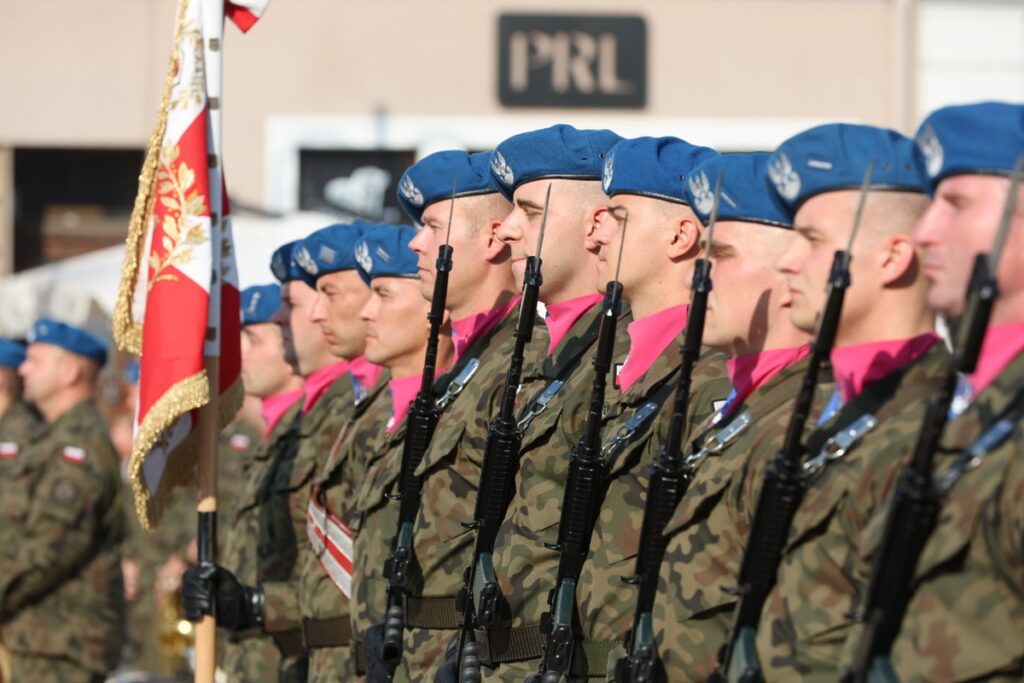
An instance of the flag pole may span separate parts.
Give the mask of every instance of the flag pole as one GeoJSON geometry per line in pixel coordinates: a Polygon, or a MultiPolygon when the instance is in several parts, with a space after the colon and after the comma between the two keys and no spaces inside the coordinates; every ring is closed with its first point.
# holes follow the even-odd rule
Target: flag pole
{"type": "MultiPolygon", "coordinates": [[[[222,269],[223,178],[221,161],[222,97],[222,57],[224,14],[224,0],[202,0],[202,25],[208,119],[207,149],[209,160],[210,237],[212,249],[208,328],[206,337],[205,366],[208,379],[210,400],[199,412],[199,449],[197,469],[198,559],[200,566],[212,566],[216,560],[217,475],[216,457],[219,428],[221,313],[222,269]]],[[[213,616],[206,616],[196,625],[196,656],[195,683],[214,683],[216,664],[216,624],[213,616]]]]}

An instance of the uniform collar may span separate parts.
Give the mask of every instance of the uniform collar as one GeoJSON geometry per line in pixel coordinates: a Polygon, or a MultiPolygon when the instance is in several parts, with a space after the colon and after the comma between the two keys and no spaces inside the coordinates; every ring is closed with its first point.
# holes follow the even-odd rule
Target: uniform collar
{"type": "Polygon", "coordinates": [[[975,396],[992,383],[995,379],[1024,348],[1024,321],[990,326],[985,335],[975,372],[970,377],[971,387],[975,396]]]}
{"type": "Polygon", "coordinates": [[[603,300],[603,294],[596,293],[546,306],[545,323],[549,332],[549,354],[554,352],[576,322],[591,308],[603,300]]]}
{"type": "Polygon", "coordinates": [[[261,415],[266,426],[262,439],[267,439],[270,434],[277,425],[282,416],[288,411],[303,394],[303,389],[297,389],[292,391],[284,392],[264,398],[261,403],[261,415]]]}
{"type": "Polygon", "coordinates": [[[516,295],[510,302],[483,312],[477,313],[451,322],[452,332],[452,338],[454,345],[454,360],[457,362],[461,355],[481,338],[489,332],[519,304],[521,297],[516,295]]]}
{"type": "Polygon", "coordinates": [[[375,386],[383,371],[383,367],[369,362],[364,356],[360,356],[350,361],[348,371],[352,376],[354,384],[360,387],[364,393],[374,386],[375,386]]]}
{"type": "Polygon", "coordinates": [[[651,315],[636,319],[627,325],[627,331],[630,341],[629,353],[619,373],[618,378],[621,393],[625,395],[633,384],[645,375],[665,349],[676,339],[686,326],[689,304],[683,304],[664,309],[651,315]]]}
{"type": "Polygon", "coordinates": [[[729,400],[730,412],[742,404],[750,394],[763,385],[785,368],[798,362],[810,354],[810,345],[799,346],[801,347],[768,350],[728,359],[725,364],[733,387],[729,400]]]}
{"type": "Polygon", "coordinates": [[[394,378],[389,381],[388,388],[392,403],[392,414],[386,425],[386,431],[390,434],[400,425],[405,418],[412,402],[415,398],[422,382],[422,375],[416,374],[400,378],[394,378]]]}
{"type": "Polygon", "coordinates": [[[349,361],[341,361],[312,372],[306,376],[302,391],[305,395],[302,412],[305,416],[331,384],[348,370],[350,365],[349,361]]]}
{"type": "Polygon", "coordinates": [[[843,401],[848,402],[861,393],[866,386],[886,376],[892,372],[914,361],[940,340],[936,334],[930,332],[912,338],[878,341],[833,348],[831,359],[837,387],[843,401]]]}

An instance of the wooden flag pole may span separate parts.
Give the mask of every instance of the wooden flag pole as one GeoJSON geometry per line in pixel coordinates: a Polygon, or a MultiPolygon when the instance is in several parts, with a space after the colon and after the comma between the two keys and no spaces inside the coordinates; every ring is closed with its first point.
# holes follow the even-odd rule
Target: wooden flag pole
{"type": "MultiPolygon", "coordinates": [[[[198,558],[200,566],[212,567],[216,560],[217,474],[216,458],[219,428],[220,360],[221,334],[220,328],[222,275],[221,268],[223,205],[223,180],[221,158],[222,55],[224,14],[224,0],[202,0],[202,25],[208,120],[208,151],[211,258],[208,329],[205,357],[205,367],[209,384],[210,402],[199,411],[199,455],[197,469],[198,501],[198,558]]],[[[196,683],[214,683],[216,664],[216,625],[214,617],[206,616],[196,626],[196,683]]]]}

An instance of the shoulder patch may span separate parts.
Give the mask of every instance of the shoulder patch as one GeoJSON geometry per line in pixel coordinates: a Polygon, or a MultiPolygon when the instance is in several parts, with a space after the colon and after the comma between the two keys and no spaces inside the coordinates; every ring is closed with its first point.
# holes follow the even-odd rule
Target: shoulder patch
{"type": "Polygon", "coordinates": [[[86,459],[86,451],[80,447],[72,446],[65,446],[62,452],[62,455],[65,460],[74,464],[82,464],[86,459]]]}
{"type": "Polygon", "coordinates": [[[252,439],[247,434],[241,433],[231,434],[229,438],[229,445],[231,449],[241,452],[247,450],[252,444],[252,439]]]}
{"type": "Polygon", "coordinates": [[[0,459],[8,460],[14,458],[18,455],[20,448],[18,442],[0,442],[0,459]]]}

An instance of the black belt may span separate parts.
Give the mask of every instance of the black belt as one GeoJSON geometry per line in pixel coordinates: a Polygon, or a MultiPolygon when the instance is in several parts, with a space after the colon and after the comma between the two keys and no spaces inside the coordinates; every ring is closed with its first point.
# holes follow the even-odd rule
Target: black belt
{"type": "Polygon", "coordinates": [[[407,627],[435,630],[458,630],[460,622],[460,615],[456,607],[456,597],[420,597],[408,596],[405,600],[405,623],[407,627]]]}
{"type": "MultiPolygon", "coordinates": [[[[538,625],[532,624],[508,629],[476,630],[475,637],[481,663],[487,666],[494,666],[499,664],[540,659],[544,651],[544,638],[538,625]]],[[[609,654],[622,642],[617,640],[611,641],[577,640],[575,644],[576,654],[573,659],[574,665],[574,673],[591,677],[607,676],[607,662],[609,654]]]]}
{"type": "Polygon", "coordinates": [[[292,657],[299,656],[305,653],[306,649],[303,643],[303,635],[301,629],[296,628],[284,631],[276,632],[269,634],[276,646],[284,657],[292,657]]]}
{"type": "Polygon", "coordinates": [[[306,649],[337,647],[349,647],[352,640],[352,632],[350,618],[346,616],[323,619],[303,619],[302,626],[302,637],[306,649]]]}

